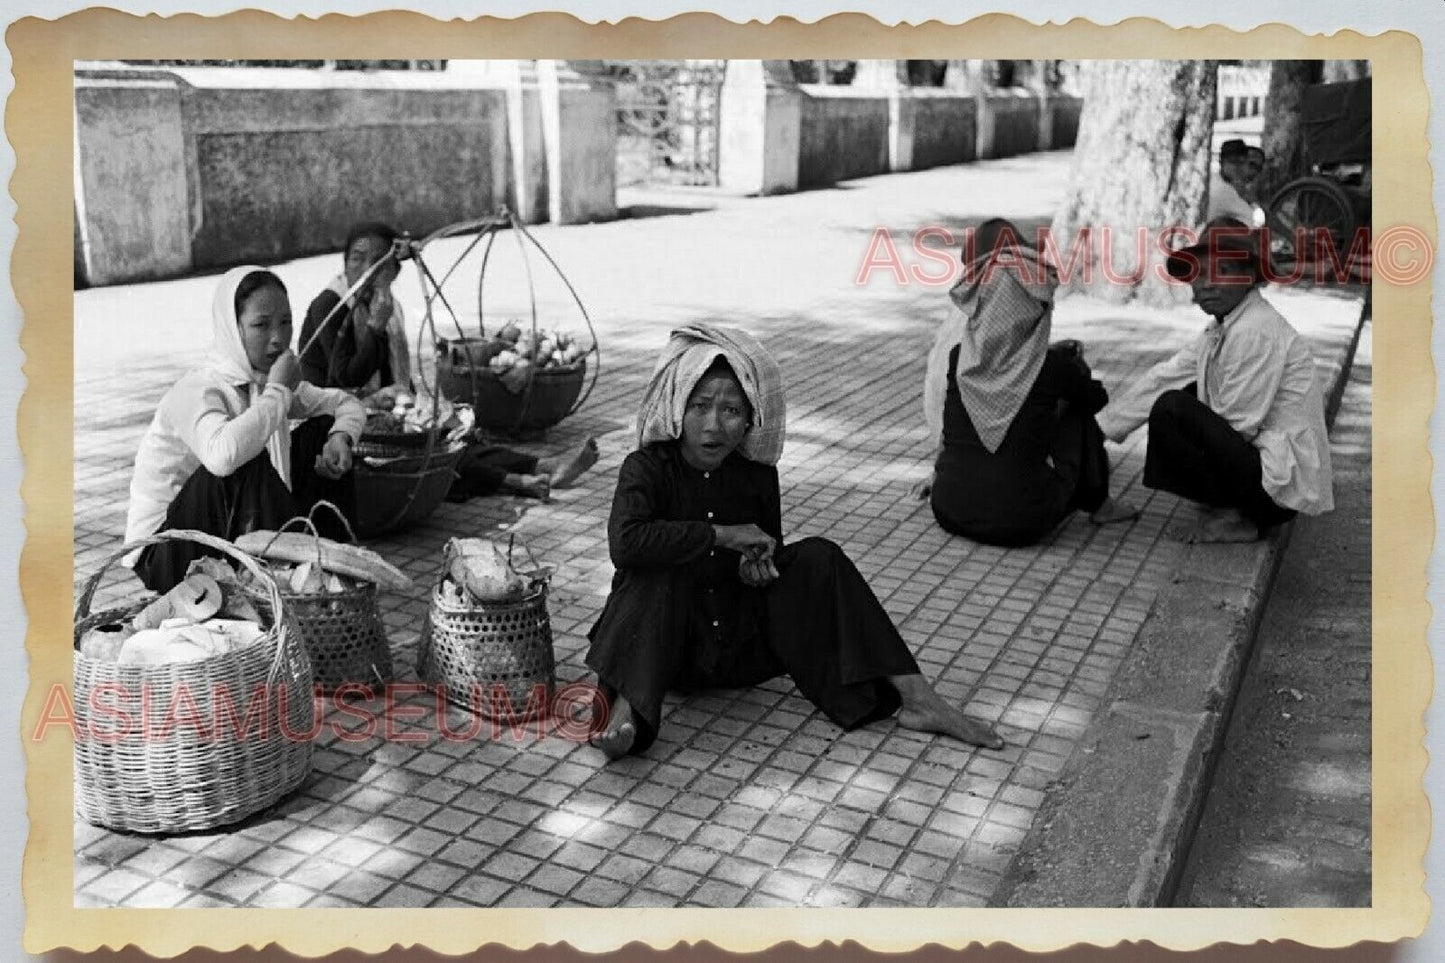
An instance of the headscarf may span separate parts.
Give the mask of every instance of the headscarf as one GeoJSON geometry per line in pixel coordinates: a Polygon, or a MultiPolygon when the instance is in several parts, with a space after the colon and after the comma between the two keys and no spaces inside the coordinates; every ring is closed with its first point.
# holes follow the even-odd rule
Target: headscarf
{"type": "Polygon", "coordinates": [[[939,329],[929,355],[924,390],[924,416],[932,439],[941,439],[948,375],[948,359],[954,347],[960,349],[953,373],[964,406],[983,445],[991,453],[998,449],[1039,375],[1050,340],[1052,307],[1057,280],[1053,269],[1031,248],[1020,244],[1001,256],[994,250],[984,252],[969,264],[962,279],[948,294],[958,309],[939,329]]]}
{"type": "MultiPolygon", "coordinates": [[[[212,314],[212,343],[205,367],[232,391],[228,404],[232,417],[238,416],[248,408],[266,387],[269,372],[258,372],[251,367],[239,331],[235,300],[236,290],[248,275],[267,270],[253,264],[230,269],[224,274],[213,295],[212,314]]],[[[290,488],[290,422],[284,419],[279,429],[268,438],[266,447],[272,464],[285,484],[290,488]]]]}
{"type": "Polygon", "coordinates": [[[785,403],[781,375],[775,360],[755,338],[741,329],[696,323],[673,330],[646,389],[637,416],[638,448],[654,442],[680,439],[687,400],[698,381],[719,356],[727,360],[753,410],[752,424],[738,449],[747,459],[774,466],[781,456],[785,438],[785,403]]]}
{"type": "MultiPolygon", "coordinates": [[[[392,309],[386,323],[389,363],[393,383],[408,391],[412,391],[412,371],[404,317],[399,301],[393,296],[391,301],[392,309]]],[[[327,290],[334,292],[339,299],[344,299],[350,287],[343,272],[336,276],[327,286],[327,290]]],[[[361,390],[364,395],[386,386],[379,383],[379,376],[374,375],[361,390]]],[[[333,324],[339,323],[333,319],[333,324]]]]}

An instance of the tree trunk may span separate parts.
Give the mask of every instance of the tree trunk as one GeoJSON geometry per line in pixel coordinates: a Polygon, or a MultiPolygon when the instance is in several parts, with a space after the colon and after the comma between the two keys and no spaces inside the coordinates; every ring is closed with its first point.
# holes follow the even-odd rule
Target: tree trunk
{"type": "Polygon", "coordinates": [[[1278,60],[1272,62],[1260,145],[1265,155],[1264,168],[1255,182],[1255,191],[1262,202],[1266,202],[1285,183],[1307,172],[1303,151],[1303,127],[1300,119],[1305,88],[1320,80],[1322,63],[1316,60],[1278,60]]]}
{"type": "Polygon", "coordinates": [[[1137,299],[1150,304],[1175,304],[1184,298],[1181,287],[1164,281],[1159,233],[1170,228],[1197,229],[1207,208],[1217,71],[1215,61],[1163,61],[1095,61],[1083,66],[1084,100],[1066,201],[1053,219],[1052,238],[1061,261],[1061,280],[1068,289],[1086,291],[1117,304],[1137,299]]]}

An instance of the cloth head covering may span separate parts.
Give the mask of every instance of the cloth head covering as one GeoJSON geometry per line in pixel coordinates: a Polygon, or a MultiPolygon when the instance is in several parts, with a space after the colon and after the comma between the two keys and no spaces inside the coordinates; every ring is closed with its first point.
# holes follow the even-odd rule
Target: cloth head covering
{"type": "Polygon", "coordinates": [[[932,438],[940,441],[949,373],[948,360],[954,346],[960,350],[953,373],[965,408],[986,450],[996,452],[1041,371],[1050,339],[1052,307],[1057,280],[1053,270],[1034,249],[1021,245],[983,251],[967,267],[963,279],[948,292],[958,310],[938,329],[928,360],[923,399],[925,420],[932,438]]]}
{"type": "Polygon", "coordinates": [[[775,466],[782,453],[785,437],[785,403],[780,370],[771,355],[753,336],[739,329],[705,324],[691,324],[673,330],[646,389],[637,416],[638,447],[680,438],[688,396],[716,358],[724,357],[736,375],[753,411],[752,425],[738,449],[746,459],[775,466]]]}
{"type": "MultiPolygon", "coordinates": [[[[224,274],[213,295],[212,314],[212,342],[205,366],[232,390],[229,407],[233,417],[242,414],[266,387],[269,372],[253,370],[240,337],[235,301],[237,289],[248,275],[258,272],[272,273],[257,265],[246,265],[231,269],[224,274]]],[[[285,484],[291,487],[290,458],[290,422],[283,422],[281,426],[267,441],[267,450],[272,464],[285,484]]]]}
{"type": "MultiPolygon", "coordinates": [[[[393,383],[409,392],[413,390],[412,370],[404,316],[400,303],[393,294],[391,302],[392,310],[386,324],[389,363],[393,383]]],[[[343,300],[350,287],[343,272],[338,275],[327,285],[327,289],[343,300]]],[[[361,389],[363,396],[388,385],[382,385],[378,374],[374,374],[361,389]]]]}

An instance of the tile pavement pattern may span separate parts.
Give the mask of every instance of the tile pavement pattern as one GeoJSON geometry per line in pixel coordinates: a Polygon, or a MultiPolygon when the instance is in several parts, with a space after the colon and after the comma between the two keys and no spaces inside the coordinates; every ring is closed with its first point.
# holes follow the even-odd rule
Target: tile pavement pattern
{"type": "MultiPolygon", "coordinates": [[[[384,718],[374,738],[341,739],[335,728],[356,723],[327,702],[312,775],[297,795],[225,832],[151,839],[75,825],[75,899],[80,906],[702,906],[983,906],[1018,848],[1049,785],[1081,737],[1180,549],[1167,531],[1181,504],[1139,486],[1144,445],[1137,435],[1116,469],[1115,490],[1143,505],[1138,523],[1099,529],[1076,517],[1035,548],[1002,550],[947,536],[906,490],[929,466],[919,404],[923,357],[943,301],[940,289],[905,293],[848,284],[866,235],[834,207],[821,207],[833,218],[812,235],[836,252],[844,282],[790,293],[803,306],[782,311],[757,303],[679,306],[663,300],[630,313],[593,309],[609,367],[586,407],[535,448],[557,451],[594,432],[605,454],[581,486],[546,504],[506,497],[443,505],[427,524],[373,544],[419,582],[414,597],[382,597],[400,680],[414,682],[417,633],[448,536],[514,533],[557,570],[550,604],[560,684],[585,680],[585,633],[600,611],[611,574],[604,529],[616,470],[630,446],[633,407],[670,325],[683,320],[719,320],[753,329],[777,355],[789,390],[789,441],[782,463],[784,528],[790,538],[826,534],[854,558],[942,695],[997,723],[1008,748],[991,753],[881,724],[844,734],[799,697],[787,680],[668,701],[661,737],[647,755],[604,766],[600,752],[550,734],[491,732],[460,742],[441,737],[441,723],[461,731],[471,717],[423,692],[368,707],[384,718]],[[382,738],[386,724],[419,741],[382,738]]],[[[156,400],[195,352],[118,364],[80,358],[78,338],[75,438],[75,577],[77,588],[119,544],[132,453],[156,400]]],[[[1098,375],[1112,388],[1166,354],[1202,321],[1188,309],[1151,316],[1076,299],[1060,304],[1054,336],[1084,339],[1098,375]]],[[[754,207],[615,225],[631,248],[592,255],[613,262],[655,243],[678,222],[745,259],[754,246],[784,260],[801,249],[777,203],[759,199],[754,207]]],[[[928,224],[934,196],[967,180],[971,167],[860,182],[863,202],[896,207],[902,224],[928,224]]],[[[1297,319],[1323,356],[1339,357],[1351,330],[1334,312],[1297,319]]],[[[293,286],[293,302],[325,283],[330,260],[303,263],[311,287],[293,286]]],[[[97,605],[138,590],[132,577],[110,578],[97,605]]],[[[136,286],[121,301],[141,313],[153,286],[136,286]]],[[[584,271],[610,305],[604,265],[584,271]]],[[[1040,172],[1059,179],[1067,157],[1040,160],[1040,172]]],[[[77,295],[77,332],[98,307],[77,295]]],[[[576,228],[538,232],[563,247],[576,228]]],[[[664,277],[662,291],[689,288],[664,277]]]]}

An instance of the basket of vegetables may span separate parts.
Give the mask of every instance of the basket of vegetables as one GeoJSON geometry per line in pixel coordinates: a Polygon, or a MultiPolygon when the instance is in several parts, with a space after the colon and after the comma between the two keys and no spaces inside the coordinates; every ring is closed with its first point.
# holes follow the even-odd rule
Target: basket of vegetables
{"type": "Polygon", "coordinates": [[[259,562],[230,543],[198,531],[169,529],[125,546],[105,561],[85,585],[77,605],[74,624],[75,808],[84,820],[113,829],[141,833],[175,833],[208,829],[235,822],[274,805],[297,787],[310,773],[313,747],[309,737],[315,719],[310,662],[272,576],[259,562]],[[194,541],[231,560],[256,583],[260,594],[244,591],[233,568],[215,557],[194,561],[185,580],[158,598],[139,599],[121,608],[91,613],[90,604],[104,575],[114,563],[135,550],[169,540],[194,541]]]}
{"type": "MultiPolygon", "coordinates": [[[[315,684],[327,692],[347,683],[386,685],[393,677],[392,655],[377,605],[379,590],[406,591],[412,587],[411,579],[372,551],[319,536],[311,515],[290,520],[278,531],[255,531],[237,538],[237,546],[265,563],[311,660],[315,684]],[[309,531],[289,531],[295,525],[309,531]]],[[[312,512],[324,505],[346,523],[344,516],[328,502],[320,502],[312,512]]],[[[255,591],[262,587],[253,582],[248,587],[255,591]]]]}
{"type": "Polygon", "coordinates": [[[445,549],[445,571],[433,591],[428,615],[419,643],[417,675],[425,681],[443,684],[448,700],[490,719],[529,720],[549,710],[555,691],[555,659],[546,597],[551,571],[537,568],[522,573],[512,566],[510,544],[507,551],[485,539],[451,539],[445,549]]]}
{"type": "Polygon", "coordinates": [[[438,387],[447,398],[472,404],[477,424],[488,430],[510,433],[541,431],[557,424],[573,412],[579,404],[586,376],[588,355],[594,350],[566,333],[541,331],[534,334],[513,321],[504,326],[495,337],[443,339],[437,342],[438,387]]]}

